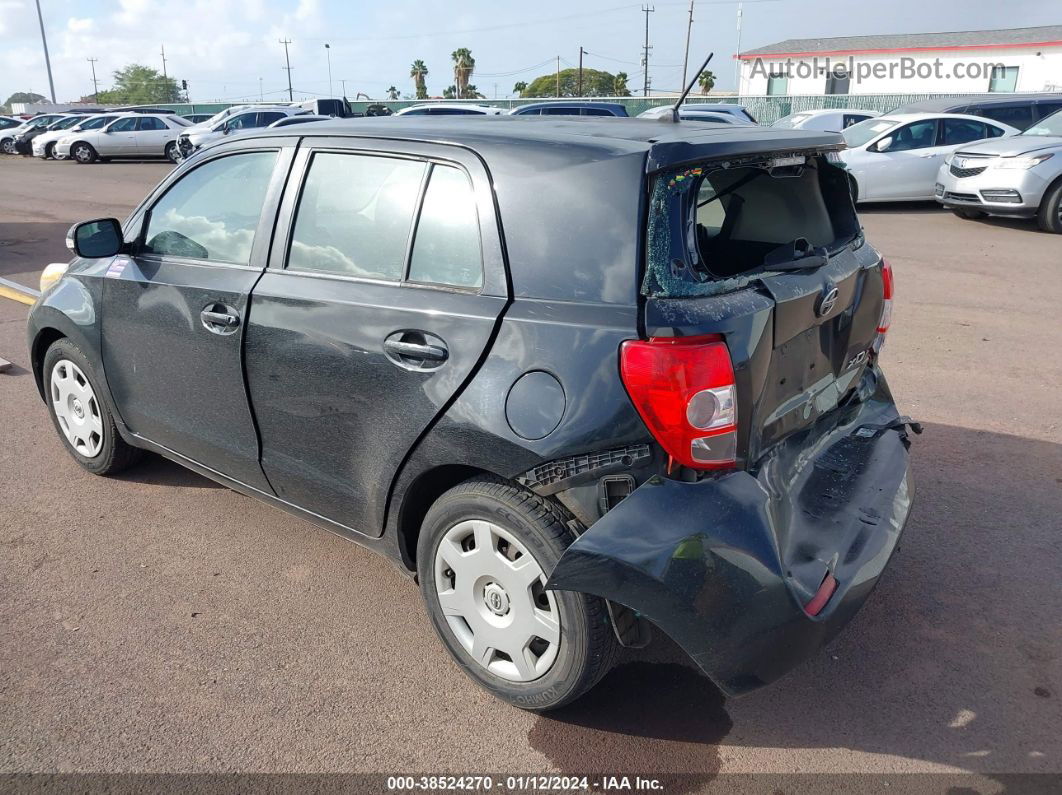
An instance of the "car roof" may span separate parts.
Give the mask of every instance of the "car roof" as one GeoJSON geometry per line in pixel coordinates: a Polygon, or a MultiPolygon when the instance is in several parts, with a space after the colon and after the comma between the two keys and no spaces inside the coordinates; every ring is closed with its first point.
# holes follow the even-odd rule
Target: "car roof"
{"type": "Polygon", "coordinates": [[[945,111],[949,108],[962,108],[974,105],[1020,104],[1062,100],[1062,93],[1016,94],[999,93],[994,95],[969,95],[946,98],[929,99],[907,104],[896,109],[901,112],[916,111],[945,111]]]}
{"type": "Polygon", "coordinates": [[[626,108],[622,103],[616,103],[585,100],[568,100],[559,99],[555,100],[545,100],[541,102],[528,103],[516,106],[513,111],[529,108],[558,107],[595,108],[605,108],[607,109],[626,108]]]}
{"type": "Polygon", "coordinates": [[[862,113],[869,114],[874,117],[884,115],[879,111],[860,108],[836,108],[832,109],[815,109],[794,111],[784,118],[789,118],[797,116],[810,116],[830,114],[862,113]]]}
{"type": "Polygon", "coordinates": [[[245,143],[273,135],[366,138],[458,145],[486,156],[489,163],[509,159],[519,168],[528,149],[537,148],[558,162],[566,160],[575,163],[607,156],[603,149],[615,156],[644,152],[650,172],[680,163],[739,154],[754,154],[791,149],[842,148],[844,143],[840,133],[769,128],[755,125],[724,125],[692,121],[668,122],[658,120],[602,116],[553,116],[501,114],[488,116],[438,117],[429,120],[418,116],[339,119],[308,125],[297,125],[295,129],[257,130],[239,137],[245,143]]]}
{"type": "Polygon", "coordinates": [[[907,113],[890,113],[875,117],[875,121],[891,120],[903,123],[925,119],[946,118],[950,118],[972,120],[991,123],[997,126],[1010,127],[1010,125],[991,119],[971,114],[950,113],[942,112],[911,112],[907,113]]]}
{"type": "Polygon", "coordinates": [[[500,111],[504,109],[492,106],[482,105],[475,105],[463,103],[459,103],[434,102],[432,103],[423,103],[406,107],[396,111],[394,115],[398,115],[404,111],[408,111],[423,108],[467,109],[475,111],[500,111]]]}

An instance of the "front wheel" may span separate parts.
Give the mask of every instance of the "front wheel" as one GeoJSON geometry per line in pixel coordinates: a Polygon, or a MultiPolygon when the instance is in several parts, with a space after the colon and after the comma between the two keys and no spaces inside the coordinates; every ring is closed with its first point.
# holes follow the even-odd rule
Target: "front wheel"
{"type": "Polygon", "coordinates": [[[1038,212],[1037,219],[1040,229],[1048,233],[1062,234],[1062,181],[1060,181],[1044,196],[1038,212]]]}
{"type": "Polygon", "coordinates": [[[98,155],[95,149],[90,144],[83,142],[76,142],[71,149],[71,155],[76,162],[80,164],[89,164],[93,163],[98,159],[98,155]]]}
{"type": "Polygon", "coordinates": [[[603,599],[570,591],[546,591],[547,576],[576,537],[556,504],[500,479],[486,478],[466,481],[447,492],[427,511],[418,544],[418,571],[422,592],[433,627],[455,661],[474,681],[497,697],[520,708],[537,711],[552,709],[573,701],[596,684],[612,665],[617,645],[603,599]]]}
{"type": "Polygon", "coordinates": [[[132,464],[139,458],[141,451],[125,442],[118,433],[110,410],[100,396],[99,382],[90,363],[79,348],[67,339],[59,339],[49,348],[43,361],[43,377],[49,412],[55,427],[70,454],[85,469],[95,474],[106,475],[117,473],[132,464]]]}
{"type": "Polygon", "coordinates": [[[13,138],[4,138],[0,143],[0,153],[11,155],[16,154],[15,144],[13,138]]]}

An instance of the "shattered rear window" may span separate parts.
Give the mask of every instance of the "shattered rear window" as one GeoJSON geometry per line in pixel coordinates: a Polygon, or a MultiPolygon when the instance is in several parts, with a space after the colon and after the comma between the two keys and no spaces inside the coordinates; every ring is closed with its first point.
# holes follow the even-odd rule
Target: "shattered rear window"
{"type": "Polygon", "coordinates": [[[801,267],[828,257],[860,236],[846,171],[822,154],[778,153],[770,157],[706,163],[662,172],[655,177],[650,201],[647,236],[647,267],[641,290],[645,296],[672,297],[719,294],[737,289],[764,273],[801,267]]]}

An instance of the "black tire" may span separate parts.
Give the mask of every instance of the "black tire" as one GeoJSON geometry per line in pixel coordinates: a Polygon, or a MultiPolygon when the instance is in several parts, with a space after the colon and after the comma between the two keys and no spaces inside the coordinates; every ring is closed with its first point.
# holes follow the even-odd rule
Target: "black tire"
{"type": "Polygon", "coordinates": [[[849,175],[849,183],[853,204],[857,204],[859,200],[859,188],[855,178],[849,175]]]}
{"type": "Polygon", "coordinates": [[[485,520],[512,534],[528,551],[546,574],[552,571],[564,551],[576,538],[560,506],[501,479],[484,477],[466,481],[443,494],[429,510],[423,522],[417,550],[418,571],[422,594],[434,629],[453,658],[469,677],[498,698],[524,710],[543,711],[558,708],[576,699],[595,685],[613,664],[618,647],[604,601],[596,597],[569,591],[551,591],[560,621],[560,639],[552,665],[538,678],[523,682],[512,681],[497,675],[472,657],[454,634],[442,611],[436,583],[436,553],[447,532],[466,520],[485,520]]]}
{"type": "Polygon", "coordinates": [[[174,164],[179,164],[181,161],[181,153],[176,141],[171,141],[165,146],[164,154],[167,160],[174,164]]]}
{"type": "Polygon", "coordinates": [[[970,220],[983,218],[987,216],[987,213],[978,210],[974,210],[957,208],[952,208],[952,211],[957,217],[970,220]]]}
{"type": "Polygon", "coordinates": [[[43,159],[54,159],[54,151],[55,143],[49,143],[45,145],[43,155],[44,155],[43,159]]]}
{"type": "Polygon", "coordinates": [[[118,473],[138,461],[142,454],[141,450],[130,445],[120,436],[115,425],[112,413],[100,388],[100,382],[91,363],[78,347],[64,337],[53,343],[46,352],[43,363],[43,378],[49,414],[62,443],[70,454],[83,468],[96,475],[109,475],[118,473]],[[87,380],[94,396],[102,426],[102,443],[97,454],[89,457],[78,451],[68,440],[57,416],[52,397],[51,375],[55,366],[64,360],[76,365],[87,380]]]}
{"type": "Polygon", "coordinates": [[[4,154],[12,155],[16,153],[14,141],[10,136],[6,138],[0,139],[0,151],[4,154]]]}
{"type": "Polygon", "coordinates": [[[1037,221],[1040,229],[1046,232],[1057,234],[1062,234],[1062,179],[1048,190],[1041,202],[1037,217],[1037,221]]]}
{"type": "Polygon", "coordinates": [[[99,158],[96,149],[86,142],[78,141],[70,147],[70,157],[75,162],[81,164],[91,164],[96,162],[99,158]]]}

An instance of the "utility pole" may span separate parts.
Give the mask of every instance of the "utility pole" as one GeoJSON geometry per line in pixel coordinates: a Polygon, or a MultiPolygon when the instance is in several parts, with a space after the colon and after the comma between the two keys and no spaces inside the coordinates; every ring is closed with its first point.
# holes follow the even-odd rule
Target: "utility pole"
{"type": "Polygon", "coordinates": [[[687,85],[687,77],[688,57],[690,42],[690,38],[693,20],[693,14],[694,0],[690,0],[689,14],[683,68],[683,74],[681,86],[684,90],[687,85]]]}
{"type": "Polygon", "coordinates": [[[347,97],[346,96],[345,83],[345,79],[341,79],[342,93],[343,98],[347,97]]]}
{"type": "Polygon", "coordinates": [[[579,57],[578,77],[577,84],[577,93],[579,97],[583,97],[583,58],[584,50],[582,46],[580,46],[579,57]]]}
{"type": "Polygon", "coordinates": [[[735,92],[740,96],[740,77],[741,63],[740,59],[741,47],[742,17],[743,19],[743,6],[742,2],[738,2],[737,11],[737,41],[735,57],[735,92]]]}
{"type": "Polygon", "coordinates": [[[327,42],[324,45],[326,52],[326,56],[328,64],[329,92],[329,99],[333,98],[333,85],[331,69],[330,62],[330,46],[327,42]]]}
{"type": "Polygon", "coordinates": [[[644,69],[643,90],[643,96],[648,97],[649,93],[649,82],[648,69],[649,55],[651,48],[649,44],[649,14],[655,11],[655,7],[647,5],[643,5],[642,10],[645,14],[645,41],[643,49],[643,65],[644,69]]]}
{"type": "Polygon", "coordinates": [[[56,104],[56,98],[52,74],[42,13],[40,4],[40,0],[36,0],[36,5],[42,39],[43,48],[48,78],[50,92],[52,103],[56,104]]]}
{"type": "Polygon", "coordinates": [[[90,63],[92,71],[92,80],[94,87],[94,101],[97,105],[99,103],[98,96],[98,83],[95,72],[95,63],[99,60],[95,57],[86,59],[90,63]]]}
{"type": "Polygon", "coordinates": [[[291,71],[288,47],[293,41],[288,40],[277,40],[284,46],[285,52],[285,56],[286,66],[283,68],[287,71],[288,83],[289,101],[293,101],[293,94],[291,80],[291,71]]]}
{"type": "Polygon", "coordinates": [[[560,58],[559,54],[556,58],[556,95],[559,99],[560,95],[560,58]]]}
{"type": "Polygon", "coordinates": [[[263,77],[258,78],[260,93],[260,101],[264,102],[263,81],[263,77]]]}
{"type": "Polygon", "coordinates": [[[160,53],[162,61],[164,79],[168,78],[167,71],[167,60],[165,56],[164,43],[161,47],[160,53]]]}

